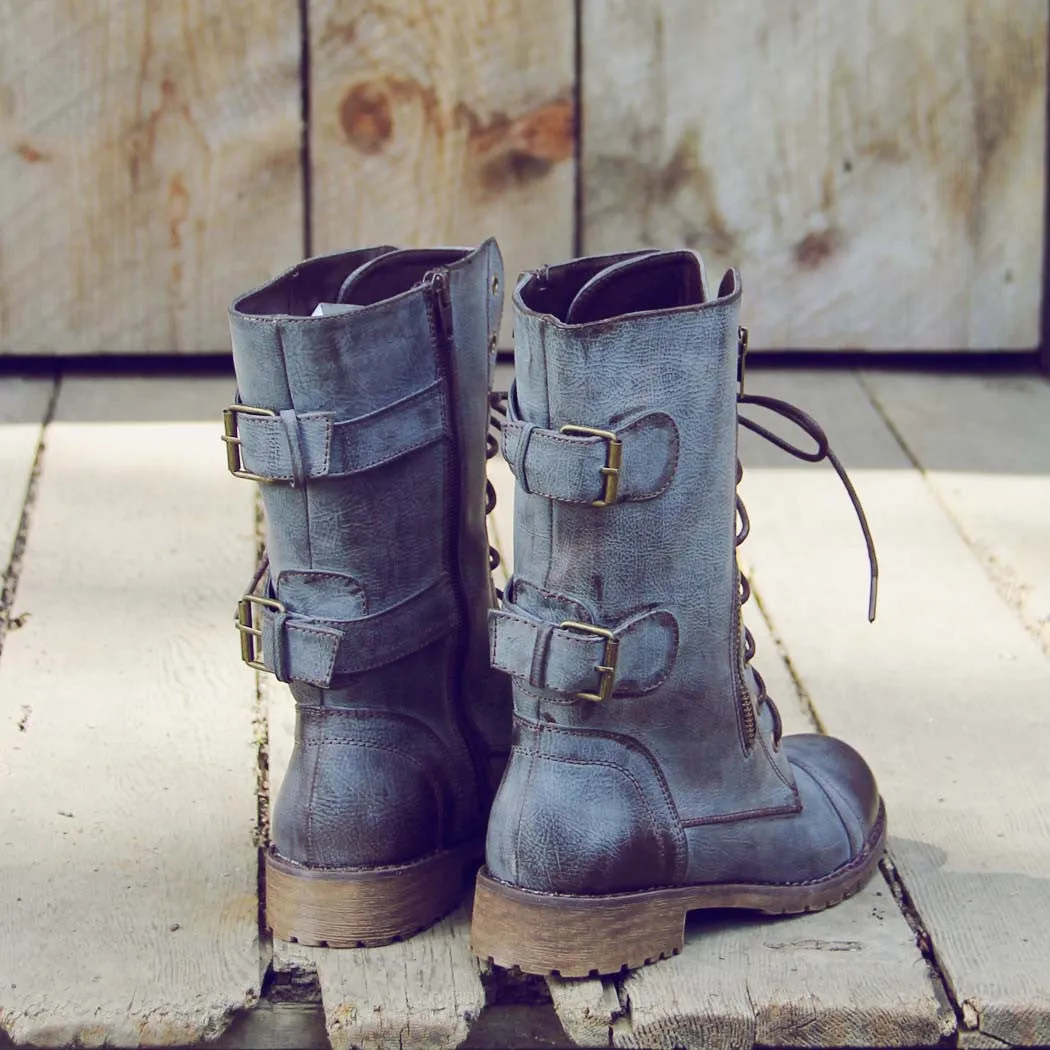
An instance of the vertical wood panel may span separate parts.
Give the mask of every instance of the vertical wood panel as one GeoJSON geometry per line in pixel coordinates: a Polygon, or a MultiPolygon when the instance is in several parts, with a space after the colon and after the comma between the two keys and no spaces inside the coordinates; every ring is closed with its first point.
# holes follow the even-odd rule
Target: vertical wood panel
{"type": "Polygon", "coordinates": [[[405,245],[472,244],[493,233],[500,241],[509,282],[524,268],[568,257],[572,253],[574,214],[574,5],[568,0],[395,0],[365,5],[354,0],[310,0],[311,57],[312,246],[314,253],[379,242],[405,245]]]}
{"type": "Polygon", "coordinates": [[[302,249],[302,182],[300,156],[300,33],[297,1],[126,0],[102,4],[57,0],[34,0],[0,5],[0,354],[206,352],[228,347],[225,309],[229,299],[300,256],[302,249]]]}
{"type": "Polygon", "coordinates": [[[1045,184],[1047,4],[1044,0],[845,0],[589,0],[584,5],[584,248],[594,252],[653,244],[699,248],[713,271],[733,263],[742,269],[754,344],[777,347],[875,349],[1033,349],[1039,341],[1045,184]]]}

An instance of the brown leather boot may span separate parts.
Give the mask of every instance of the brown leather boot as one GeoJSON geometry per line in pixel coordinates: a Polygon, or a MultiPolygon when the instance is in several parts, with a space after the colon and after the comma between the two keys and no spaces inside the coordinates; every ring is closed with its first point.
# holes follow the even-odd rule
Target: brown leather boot
{"type": "Polygon", "coordinates": [[[747,517],[736,495],[738,421],[804,459],[829,459],[845,477],[817,423],[785,402],[738,394],[746,336],[738,327],[741,282],[732,270],[710,296],[699,257],[684,251],[583,259],[525,276],[515,294],[516,378],[503,435],[503,452],[517,480],[514,571],[502,610],[489,615],[492,664],[513,676],[515,720],[511,758],[490,817],[484,868],[478,878],[471,938],[477,955],[530,972],[574,976],[633,967],[680,950],[688,910],[739,907],[774,914],[819,910],[857,891],[875,870],[885,843],[886,819],[874,778],[862,758],[841,741],[817,734],[781,738],[780,718],[751,662],[755,644],[740,619],[749,588],[737,569],[734,548],[747,533],[747,517]],[[799,426],[816,441],[817,453],[799,450],[737,413],[738,403],[771,410],[799,426]]]}

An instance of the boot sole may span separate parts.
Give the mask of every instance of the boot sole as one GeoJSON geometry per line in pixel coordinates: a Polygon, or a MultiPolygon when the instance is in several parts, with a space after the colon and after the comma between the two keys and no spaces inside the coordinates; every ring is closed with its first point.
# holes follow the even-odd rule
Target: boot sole
{"type": "Polygon", "coordinates": [[[471,929],[471,946],[476,956],[506,968],[517,967],[524,973],[573,977],[619,973],[679,953],[684,945],[686,916],[689,911],[715,909],[744,909],[771,915],[788,915],[819,911],[837,903],[860,890],[876,870],[884,850],[886,831],[885,811],[880,800],[879,816],[861,852],[847,865],[821,879],[801,884],[715,884],[650,890],[602,896],[555,895],[520,889],[495,880],[483,869],[478,873],[471,929]]]}
{"type": "Polygon", "coordinates": [[[465,880],[477,867],[483,852],[483,841],[479,840],[402,865],[371,868],[324,869],[301,866],[271,851],[265,857],[267,926],[276,938],[305,945],[336,948],[375,947],[413,936],[452,911],[462,898],[465,880]]]}

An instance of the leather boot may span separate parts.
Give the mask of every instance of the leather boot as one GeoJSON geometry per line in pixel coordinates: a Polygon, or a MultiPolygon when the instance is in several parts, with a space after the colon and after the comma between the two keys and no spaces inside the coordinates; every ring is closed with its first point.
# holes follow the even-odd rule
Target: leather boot
{"type": "Polygon", "coordinates": [[[736,496],[738,402],[777,412],[812,435],[817,452],[794,447],[751,420],[738,420],[805,459],[828,459],[845,476],[816,423],[785,402],[739,394],[746,333],[737,327],[742,286],[732,270],[710,297],[699,257],[685,250],[584,259],[524,275],[515,295],[516,376],[503,431],[503,452],[516,478],[514,574],[501,609],[490,614],[491,662],[513,679],[514,725],[510,760],[492,810],[472,921],[472,945],[479,956],[529,972],[578,976],[636,966],[681,950],[688,910],[738,907],[773,914],[819,910],[857,891],[877,867],[887,832],[883,808],[872,774],[860,756],[839,740],[814,734],[781,738],[779,716],[751,662],[755,644],[740,620],[748,589],[737,568],[734,547],[746,534],[746,515],[736,496]]]}
{"type": "Polygon", "coordinates": [[[258,483],[265,513],[268,560],[238,607],[245,661],[289,684],[297,706],[295,749],[271,818],[271,846],[266,856],[267,925],[282,939],[336,947],[375,945],[410,935],[447,913],[460,898],[466,869],[479,860],[493,781],[503,767],[510,733],[510,699],[507,681],[488,666],[486,617],[493,599],[485,523],[488,392],[502,307],[502,261],[492,239],[474,250],[370,248],[309,260],[234,302],[229,312],[239,400],[224,415],[231,472],[258,483]]]}

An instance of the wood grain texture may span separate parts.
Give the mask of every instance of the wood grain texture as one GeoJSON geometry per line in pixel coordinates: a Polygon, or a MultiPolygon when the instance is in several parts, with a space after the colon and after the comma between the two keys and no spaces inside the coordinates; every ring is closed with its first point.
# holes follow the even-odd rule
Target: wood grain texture
{"type": "MultiPolygon", "coordinates": [[[[6,571],[20,523],[30,478],[47,408],[52,395],[53,381],[11,377],[0,379],[0,574],[6,571]]],[[[6,611],[0,609],[0,618],[6,611]]]]}
{"type": "MultiPolygon", "coordinates": [[[[565,0],[399,0],[363,5],[352,0],[309,0],[313,248],[316,253],[378,242],[404,245],[473,244],[495,234],[504,254],[508,286],[522,269],[568,257],[572,252],[574,220],[574,10],[565,0]]],[[[502,334],[509,345],[509,321],[502,334]]]]}
{"type": "MultiPolygon", "coordinates": [[[[954,1015],[939,1006],[922,957],[884,879],[878,876],[857,896],[823,913],[776,921],[745,916],[691,916],[684,949],[680,955],[615,979],[547,980],[558,1015],[567,1032],[579,1045],[636,1047],[867,1046],[931,1046],[954,1031],[954,1015]]],[[[812,732],[813,725],[763,616],[750,605],[747,619],[757,642],[757,663],[781,712],[786,733],[812,732]]]]}
{"type": "MultiPolygon", "coordinates": [[[[406,941],[377,948],[344,950],[315,948],[278,941],[273,943],[274,969],[299,982],[315,972],[319,983],[327,1032],[333,1050],[447,1050],[462,1044],[486,1003],[478,965],[469,948],[469,914],[461,907],[451,916],[406,941]]],[[[269,716],[270,798],[276,798],[291,756],[294,739],[294,704],[286,688],[264,674],[260,681],[269,716]]]]}
{"type": "Polygon", "coordinates": [[[0,965],[0,1028],[14,1040],[46,1046],[188,1044],[220,1034],[233,1012],[255,1002],[261,979],[257,923],[252,681],[241,666],[231,620],[232,603],[253,562],[251,490],[230,480],[218,436],[217,413],[230,396],[228,381],[68,380],[46,435],[46,453],[19,584],[18,606],[30,615],[23,627],[6,635],[0,668],[0,965]]]}
{"type": "MultiPolygon", "coordinates": [[[[1050,662],[997,590],[922,475],[909,462],[853,375],[755,374],[753,389],[794,400],[821,421],[855,481],[878,544],[882,584],[878,621],[869,628],[864,616],[866,574],[863,547],[848,501],[830,469],[771,465],[775,453],[744,439],[744,493],[754,526],[747,545],[755,586],[824,725],[854,744],[870,761],[886,799],[894,863],[926,929],[967,1031],[1014,1045],[1045,1045],[1050,1039],[1050,964],[1044,947],[1050,938],[1050,824],[1044,803],[1050,789],[1043,755],[1050,742],[1050,662]]],[[[1050,505],[1040,510],[1050,524],[1050,505]]]]}
{"type": "Polygon", "coordinates": [[[613,1024],[613,1045],[636,1047],[696,1045],[711,1046],[935,1046],[955,1018],[940,1016],[934,994],[913,937],[884,882],[878,876],[862,893],[826,911],[796,919],[697,918],[689,923],[686,950],[666,963],[637,970],[623,981],[621,997],[631,1005],[628,1015],[613,1024]]]}
{"type": "Polygon", "coordinates": [[[230,299],[301,257],[303,228],[300,141],[299,15],[296,0],[260,4],[249,0],[190,0],[174,5],[155,0],[103,4],[36,0],[0,6],[0,354],[87,354],[224,352],[228,346],[226,308],[230,299]]]}
{"type": "Polygon", "coordinates": [[[928,484],[984,566],[1003,598],[1011,605],[1050,656],[1050,545],[1047,541],[1050,501],[1050,382],[1033,377],[976,377],[869,372],[862,377],[865,386],[923,470],[928,484]]]}
{"type": "Polygon", "coordinates": [[[1043,0],[746,0],[731,5],[712,0],[594,0],[583,5],[583,233],[586,253],[654,245],[699,248],[716,278],[728,264],[740,267],[748,293],[746,316],[754,347],[851,349],[988,350],[1037,347],[1042,289],[1048,7],[1043,0]]]}

